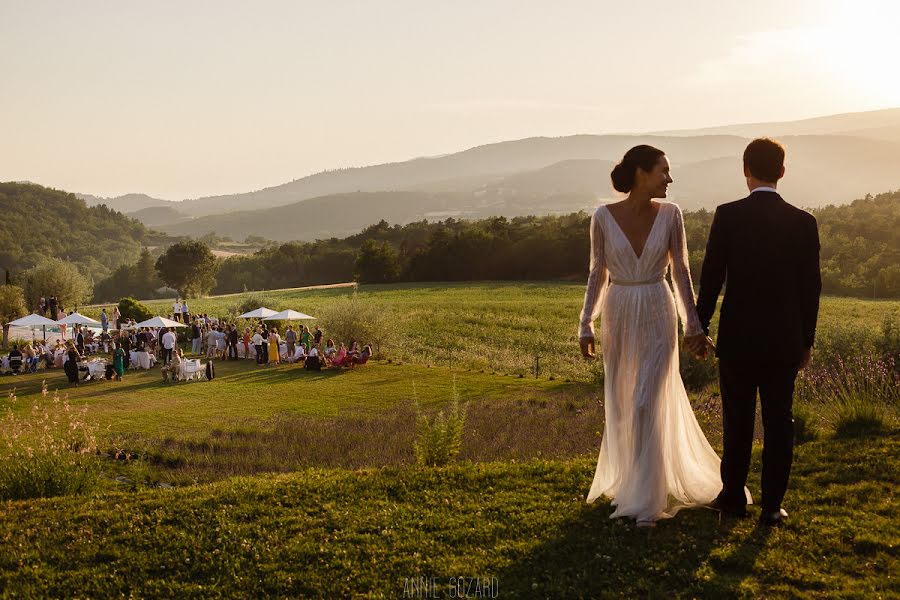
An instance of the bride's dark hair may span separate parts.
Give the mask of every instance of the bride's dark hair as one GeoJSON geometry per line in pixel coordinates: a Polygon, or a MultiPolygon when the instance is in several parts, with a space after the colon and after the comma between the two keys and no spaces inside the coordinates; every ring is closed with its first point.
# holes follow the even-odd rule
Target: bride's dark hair
{"type": "Polygon", "coordinates": [[[652,171],[659,158],[665,154],[663,151],[648,145],[638,145],[629,150],[611,172],[612,185],[618,192],[629,193],[634,185],[636,168],[640,168],[646,172],[652,171]]]}

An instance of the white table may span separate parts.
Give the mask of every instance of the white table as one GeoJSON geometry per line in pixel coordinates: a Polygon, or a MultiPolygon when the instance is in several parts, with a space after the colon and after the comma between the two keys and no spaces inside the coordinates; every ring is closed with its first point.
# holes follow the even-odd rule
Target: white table
{"type": "Polygon", "coordinates": [[[92,378],[97,379],[101,379],[105,377],[106,364],[106,360],[92,360],[87,363],[88,369],[90,374],[92,378]]]}

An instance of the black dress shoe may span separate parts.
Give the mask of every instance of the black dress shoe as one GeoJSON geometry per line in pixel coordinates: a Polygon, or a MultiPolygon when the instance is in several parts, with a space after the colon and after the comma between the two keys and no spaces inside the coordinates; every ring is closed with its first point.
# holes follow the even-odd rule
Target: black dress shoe
{"type": "Polygon", "coordinates": [[[776,510],[764,510],[761,515],[759,521],[761,525],[772,527],[779,526],[784,523],[788,516],[788,513],[783,509],[780,508],[776,510]]]}
{"type": "Polygon", "coordinates": [[[737,518],[746,518],[748,514],[746,506],[725,501],[720,495],[710,503],[709,507],[725,515],[737,518]]]}

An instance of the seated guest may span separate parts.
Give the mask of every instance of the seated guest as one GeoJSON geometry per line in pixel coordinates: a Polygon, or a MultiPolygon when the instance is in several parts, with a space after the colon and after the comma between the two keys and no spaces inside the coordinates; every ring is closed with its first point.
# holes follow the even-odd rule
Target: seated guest
{"type": "Polygon", "coordinates": [[[361,352],[357,355],[352,355],[349,365],[352,367],[358,364],[360,365],[366,363],[372,354],[371,345],[366,345],[361,352]]]}
{"type": "Polygon", "coordinates": [[[337,352],[331,362],[332,366],[337,368],[338,367],[344,366],[345,362],[349,362],[349,357],[345,346],[343,342],[342,342],[337,352]]]}
{"type": "Polygon", "coordinates": [[[310,349],[309,355],[306,359],[305,364],[305,369],[310,370],[321,371],[321,362],[319,357],[317,348],[314,346],[310,349]]]}
{"type": "Polygon", "coordinates": [[[54,358],[53,363],[55,368],[62,368],[64,364],[65,360],[66,351],[65,347],[62,343],[61,340],[57,340],[53,353],[54,358]]]}
{"type": "Polygon", "coordinates": [[[26,368],[26,373],[36,373],[40,358],[38,353],[31,343],[27,343],[23,351],[23,356],[26,368]]]}
{"type": "Polygon", "coordinates": [[[23,354],[18,348],[16,344],[13,344],[10,352],[8,356],[10,369],[12,374],[15,375],[19,374],[23,364],[23,354]]]}
{"type": "Polygon", "coordinates": [[[323,352],[323,357],[326,365],[330,365],[331,362],[335,355],[337,350],[332,339],[327,339],[326,346],[323,352]]]}
{"type": "Polygon", "coordinates": [[[300,362],[304,362],[306,358],[306,353],[304,347],[300,345],[295,346],[293,354],[289,355],[285,354],[285,358],[286,362],[291,363],[300,362]]]}
{"type": "Polygon", "coordinates": [[[182,352],[179,348],[173,351],[169,364],[162,366],[161,371],[163,378],[167,381],[179,381],[184,379],[184,360],[182,352]]]}
{"type": "Polygon", "coordinates": [[[99,337],[100,348],[104,354],[110,352],[110,348],[112,339],[111,335],[107,331],[103,331],[99,337]]]}

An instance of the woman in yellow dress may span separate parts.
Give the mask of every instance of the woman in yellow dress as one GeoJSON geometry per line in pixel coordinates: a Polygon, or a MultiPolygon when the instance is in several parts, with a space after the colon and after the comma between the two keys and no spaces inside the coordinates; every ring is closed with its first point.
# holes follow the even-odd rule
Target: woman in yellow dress
{"type": "Polygon", "coordinates": [[[280,360],[280,337],[276,328],[272,328],[268,337],[269,347],[269,364],[279,364],[280,360]]]}

